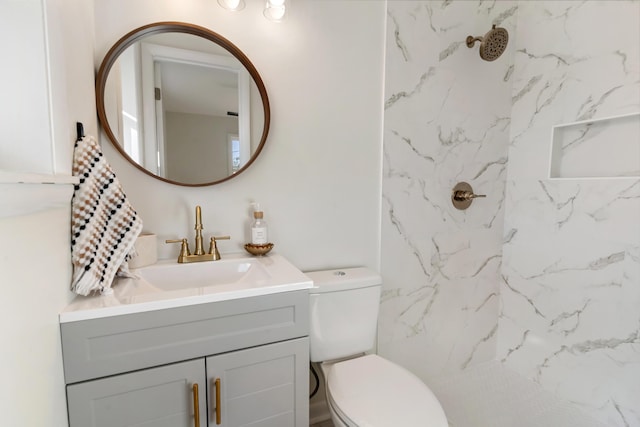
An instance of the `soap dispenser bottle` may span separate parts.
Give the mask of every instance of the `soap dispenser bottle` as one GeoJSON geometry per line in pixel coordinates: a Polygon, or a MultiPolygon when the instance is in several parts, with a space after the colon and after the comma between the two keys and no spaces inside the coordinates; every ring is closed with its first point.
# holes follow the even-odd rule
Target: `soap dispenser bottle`
{"type": "Polygon", "coordinates": [[[264,215],[263,211],[260,209],[260,205],[257,203],[253,203],[254,209],[253,216],[254,220],[251,226],[251,243],[254,245],[263,245],[268,243],[268,230],[266,221],[263,219],[264,215]]]}

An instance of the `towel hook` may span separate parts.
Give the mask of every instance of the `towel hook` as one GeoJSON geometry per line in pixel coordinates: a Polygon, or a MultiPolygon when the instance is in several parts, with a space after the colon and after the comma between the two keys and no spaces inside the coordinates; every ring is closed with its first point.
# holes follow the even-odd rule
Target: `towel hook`
{"type": "Polygon", "coordinates": [[[76,122],[76,127],[77,137],[76,141],[79,141],[83,139],[85,135],[84,132],[84,128],[82,123],[80,122],[76,122]]]}

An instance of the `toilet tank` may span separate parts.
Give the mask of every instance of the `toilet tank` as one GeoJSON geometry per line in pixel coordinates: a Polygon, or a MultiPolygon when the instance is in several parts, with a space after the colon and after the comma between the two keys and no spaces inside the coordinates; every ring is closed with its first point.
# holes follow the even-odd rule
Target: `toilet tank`
{"type": "Polygon", "coordinates": [[[307,276],[313,280],[314,286],[309,290],[310,294],[310,358],[312,362],[326,361],[350,356],[365,352],[373,348],[375,340],[382,282],[380,275],[369,269],[362,267],[306,272],[307,276]]]}

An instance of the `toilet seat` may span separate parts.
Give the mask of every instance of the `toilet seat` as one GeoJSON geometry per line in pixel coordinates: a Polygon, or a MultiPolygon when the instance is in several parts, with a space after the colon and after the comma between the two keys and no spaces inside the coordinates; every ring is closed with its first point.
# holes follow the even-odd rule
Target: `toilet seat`
{"type": "Polygon", "coordinates": [[[443,409],[434,394],[420,379],[405,369],[377,355],[368,355],[339,362],[326,366],[325,372],[329,402],[340,418],[350,426],[369,427],[447,427],[448,425],[443,409]]]}

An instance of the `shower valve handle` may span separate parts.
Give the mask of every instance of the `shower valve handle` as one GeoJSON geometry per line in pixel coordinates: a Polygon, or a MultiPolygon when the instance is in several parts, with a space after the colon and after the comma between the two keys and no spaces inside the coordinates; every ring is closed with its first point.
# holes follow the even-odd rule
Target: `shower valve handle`
{"type": "Polygon", "coordinates": [[[464,182],[459,182],[453,189],[451,195],[451,199],[452,203],[456,209],[463,210],[467,209],[475,198],[483,198],[487,195],[479,194],[474,194],[472,187],[468,183],[464,182]]]}
{"type": "Polygon", "coordinates": [[[475,194],[471,191],[465,191],[459,190],[454,192],[454,199],[458,201],[466,201],[471,200],[477,198],[483,198],[487,196],[485,195],[475,194]]]}

